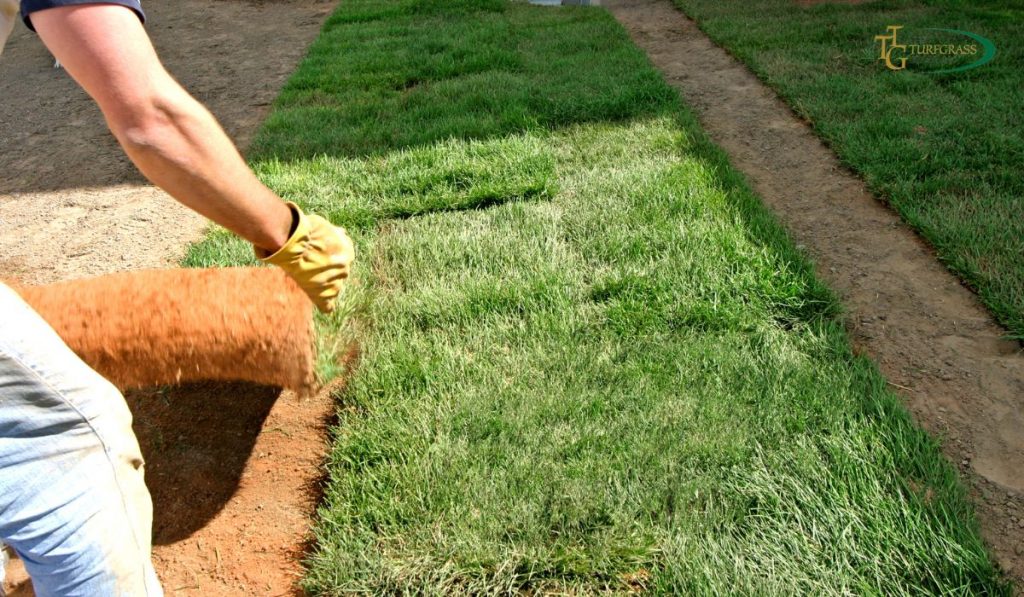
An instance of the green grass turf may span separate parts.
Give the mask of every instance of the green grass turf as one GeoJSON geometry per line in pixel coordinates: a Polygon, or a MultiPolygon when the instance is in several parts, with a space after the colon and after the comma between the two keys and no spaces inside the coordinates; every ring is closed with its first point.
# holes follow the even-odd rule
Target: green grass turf
{"type": "MultiPolygon", "coordinates": [[[[860,5],[825,4],[805,9],[792,0],[675,0],[712,38],[739,58],[786,99],[797,113],[809,120],[845,163],[861,174],[873,191],[886,200],[935,247],[940,258],[972,287],[1014,337],[1024,338],[1024,68],[1024,6],[1017,0],[960,1],[956,0],[907,0],[865,3],[860,5]],[[927,39],[926,27],[966,30],[988,38],[998,47],[994,61],[977,69],[954,74],[930,75],[922,71],[934,67],[921,58],[911,58],[907,71],[889,72],[880,61],[875,35],[885,34],[887,25],[904,25],[901,43],[927,39]]],[[[933,43],[968,43],[970,39],[931,37],[933,43]]]]}
{"type": "MultiPolygon", "coordinates": [[[[612,18],[600,9],[548,9],[501,1],[343,1],[276,104],[250,158],[262,178],[280,193],[349,226],[358,242],[358,280],[341,315],[319,320],[327,347],[358,337],[362,355],[339,399],[325,500],[318,512],[305,585],[314,594],[370,593],[451,594],[645,592],[657,593],[1008,593],[981,543],[963,488],[931,439],[913,424],[870,362],[851,353],[832,297],[754,195],[612,18]]],[[[190,251],[189,265],[232,264],[251,260],[248,246],[220,231],[190,251]]]]}

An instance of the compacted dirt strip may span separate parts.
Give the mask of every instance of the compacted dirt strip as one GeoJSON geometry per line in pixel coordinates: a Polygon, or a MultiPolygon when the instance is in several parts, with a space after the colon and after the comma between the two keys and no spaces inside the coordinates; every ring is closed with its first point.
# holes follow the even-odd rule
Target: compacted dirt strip
{"type": "Polygon", "coordinates": [[[729,153],[732,161],[815,261],[819,274],[843,297],[855,346],[872,356],[918,420],[929,431],[942,439],[945,452],[970,482],[982,529],[999,563],[1022,588],[1024,580],[1024,361],[1020,343],[1001,339],[1007,334],[968,290],[938,262],[931,250],[864,186],[790,109],[749,70],[708,38],[667,0],[606,0],[601,3],[612,12],[667,79],[694,108],[712,139],[729,153]]]}
{"type": "MultiPolygon", "coordinates": [[[[127,396],[147,465],[147,481],[154,499],[154,562],[168,595],[293,595],[319,485],[321,466],[327,446],[326,427],[334,405],[326,392],[308,400],[270,388],[237,384],[208,384],[131,393],[127,396]]],[[[48,282],[117,271],[175,265],[187,244],[201,236],[206,222],[149,185],[136,172],[105,127],[101,114],[63,71],[52,69],[52,59],[35,36],[19,25],[0,60],[0,279],[16,278],[26,282],[48,282]]],[[[150,34],[168,69],[217,116],[229,134],[244,147],[336,2],[332,0],[144,0],[150,34]]],[[[23,584],[12,595],[32,594],[23,584]]]]}

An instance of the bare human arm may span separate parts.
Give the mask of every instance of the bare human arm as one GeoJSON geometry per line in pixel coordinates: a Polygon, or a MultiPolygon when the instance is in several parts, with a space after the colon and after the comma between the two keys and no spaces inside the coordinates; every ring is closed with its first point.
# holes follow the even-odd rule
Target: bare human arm
{"type": "Polygon", "coordinates": [[[253,243],[258,257],[283,269],[302,288],[321,311],[330,312],[348,278],[355,250],[345,231],[317,215],[306,215],[294,204],[284,202],[257,179],[212,115],[171,77],[163,67],[137,15],[127,7],[111,4],[80,4],[46,9],[31,13],[31,22],[45,44],[67,71],[99,105],[109,127],[135,165],[150,180],[180,202],[253,243]]]}
{"type": "Polygon", "coordinates": [[[105,4],[84,4],[42,10],[31,15],[32,23],[43,42],[72,77],[98,103],[110,129],[132,161],[147,178],[183,204],[232,231],[269,254],[276,251],[288,241],[294,214],[280,198],[258,181],[212,115],[168,74],[159,60],[149,38],[135,13],[124,6],[105,4]]]}

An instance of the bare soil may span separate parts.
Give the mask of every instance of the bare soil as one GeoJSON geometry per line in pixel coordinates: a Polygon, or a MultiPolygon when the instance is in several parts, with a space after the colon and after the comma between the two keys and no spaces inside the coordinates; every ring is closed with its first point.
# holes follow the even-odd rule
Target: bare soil
{"type": "Polygon", "coordinates": [[[670,83],[680,91],[714,141],[729,153],[731,160],[815,262],[818,273],[842,296],[855,348],[872,357],[918,421],[927,430],[941,439],[946,456],[960,469],[969,484],[984,536],[998,562],[1021,590],[1024,584],[1024,359],[1020,343],[1003,339],[1009,332],[997,325],[975,296],[939,263],[931,249],[890,209],[872,195],[860,179],[843,167],[833,152],[784,103],[739,61],[717,46],[667,0],[605,0],[606,5],[670,83]]]}
{"type": "Polygon", "coordinates": [[[327,430],[333,415],[333,402],[326,391],[306,400],[274,388],[253,385],[208,383],[170,389],[131,392],[126,396],[137,421],[134,426],[147,462],[146,480],[154,501],[153,560],[167,595],[302,595],[295,584],[301,577],[300,561],[307,547],[309,523],[320,494],[322,464],[328,444],[327,430]]]}
{"type": "MultiPolygon", "coordinates": [[[[213,383],[127,393],[147,465],[147,481],[154,499],[154,562],[168,595],[294,595],[312,513],[319,496],[319,484],[333,404],[327,391],[309,399],[263,386],[213,383]]],[[[201,238],[206,222],[145,182],[129,163],[106,128],[98,109],[62,70],[52,69],[52,59],[33,34],[19,25],[0,62],[0,277],[38,283],[176,264],[188,243],[201,238]]],[[[145,3],[150,33],[168,69],[218,117],[229,134],[244,148],[334,5],[336,0],[155,0],[145,3]]],[[[11,566],[13,595],[32,594],[24,583],[17,587],[19,565],[11,566]]]]}

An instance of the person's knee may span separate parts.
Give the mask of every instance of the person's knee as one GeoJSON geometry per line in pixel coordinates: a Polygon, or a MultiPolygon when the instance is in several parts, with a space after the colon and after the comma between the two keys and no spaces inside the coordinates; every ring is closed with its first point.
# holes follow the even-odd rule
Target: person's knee
{"type": "Polygon", "coordinates": [[[159,595],[161,590],[147,552],[138,549],[113,529],[95,529],[87,532],[79,531],[74,538],[64,542],[47,551],[17,549],[37,594],[41,596],[72,596],[91,597],[95,595],[159,595]]]}
{"type": "MultiPolygon", "coordinates": [[[[105,403],[109,410],[89,420],[88,426],[96,442],[95,448],[82,447],[76,457],[57,466],[64,475],[48,475],[62,487],[62,497],[38,492],[40,496],[25,501],[24,507],[48,510],[47,520],[29,521],[12,534],[11,543],[19,552],[40,595],[159,595],[159,586],[150,562],[152,503],[145,485],[142,455],[131,427],[131,417],[126,408],[119,408],[118,404],[96,394],[95,401],[105,403]]],[[[106,393],[100,386],[96,393],[106,393]]]]}
{"type": "Polygon", "coordinates": [[[149,558],[152,506],[144,481],[141,453],[133,432],[131,412],[118,390],[78,358],[40,317],[12,291],[0,283],[0,307],[4,314],[4,333],[0,345],[0,428],[6,428],[13,441],[0,444],[0,537],[20,554],[40,595],[153,594],[159,591],[149,558]]]}
{"type": "Polygon", "coordinates": [[[140,455],[127,417],[115,411],[95,418],[81,428],[74,453],[62,455],[59,462],[48,460],[21,467],[37,471],[46,481],[23,487],[27,493],[10,506],[2,537],[20,554],[39,595],[136,595],[159,594],[159,587],[150,560],[150,532],[152,521],[152,506],[144,482],[140,455]],[[54,485],[61,487],[59,492],[48,491],[54,485]],[[34,516],[39,511],[48,512],[45,517],[34,516]]]}

